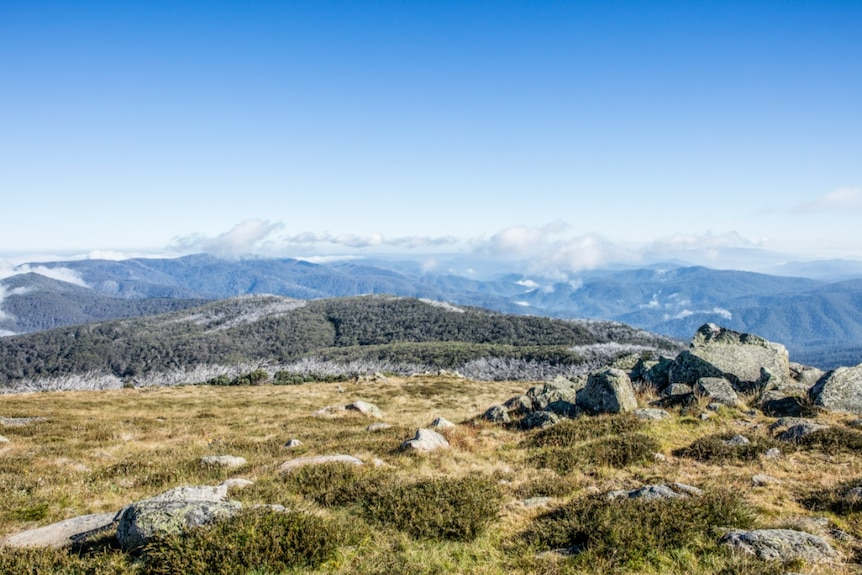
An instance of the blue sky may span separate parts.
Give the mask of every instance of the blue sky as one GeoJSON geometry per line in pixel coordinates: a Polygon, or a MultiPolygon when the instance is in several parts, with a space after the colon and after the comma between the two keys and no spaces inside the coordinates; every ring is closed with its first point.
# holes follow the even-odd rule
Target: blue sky
{"type": "Polygon", "coordinates": [[[730,249],[767,250],[800,259],[862,256],[862,3],[857,1],[707,2],[306,1],[204,2],[55,2],[0,0],[0,254],[216,252],[291,255],[337,253],[463,251],[510,257],[541,258],[563,269],[687,255],[702,264],[730,249]]]}

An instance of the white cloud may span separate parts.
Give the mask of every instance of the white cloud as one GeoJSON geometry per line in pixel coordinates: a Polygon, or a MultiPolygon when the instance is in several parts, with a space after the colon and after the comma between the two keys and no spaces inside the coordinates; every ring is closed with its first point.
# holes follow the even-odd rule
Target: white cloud
{"type": "Polygon", "coordinates": [[[732,313],[728,310],[718,307],[714,307],[716,308],[713,308],[712,312],[721,316],[725,319],[730,320],[732,319],[732,313]]]}
{"type": "Polygon", "coordinates": [[[798,214],[808,214],[814,212],[849,212],[862,211],[862,187],[854,186],[843,186],[822,195],[809,202],[794,207],[791,211],[798,214]]]}
{"type": "Polygon", "coordinates": [[[282,228],[283,224],[260,220],[246,220],[236,225],[232,229],[213,238],[200,234],[196,234],[175,238],[170,248],[181,251],[190,252],[197,251],[225,257],[235,257],[257,251],[272,234],[282,228]]]}
{"type": "Polygon", "coordinates": [[[766,242],[766,238],[747,238],[734,231],[718,234],[708,231],[703,234],[680,234],[658,239],[644,246],[644,252],[652,254],[671,253],[682,251],[705,251],[732,248],[747,248],[760,247],[766,242]]]}
{"type": "Polygon", "coordinates": [[[515,281],[516,285],[519,285],[531,289],[531,290],[540,287],[540,284],[530,279],[521,279],[523,280],[515,281]]]}
{"type": "Polygon", "coordinates": [[[296,234],[283,236],[275,239],[272,247],[280,246],[287,248],[295,246],[304,247],[331,247],[338,246],[358,249],[378,247],[395,248],[403,248],[414,250],[435,248],[457,244],[460,240],[452,236],[435,237],[425,236],[411,236],[388,238],[379,233],[365,235],[343,234],[331,234],[327,232],[304,232],[296,234]]]}

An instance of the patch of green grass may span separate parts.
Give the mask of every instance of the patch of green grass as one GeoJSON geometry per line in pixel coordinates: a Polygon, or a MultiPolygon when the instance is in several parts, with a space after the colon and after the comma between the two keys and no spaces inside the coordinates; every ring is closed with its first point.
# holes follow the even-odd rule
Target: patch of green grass
{"type": "Polygon", "coordinates": [[[618,468],[624,468],[631,465],[644,464],[653,461],[654,454],[660,450],[660,444],[655,438],[641,433],[627,433],[619,436],[607,437],[572,447],[544,447],[528,455],[528,460],[537,467],[551,469],[563,475],[568,474],[587,465],[618,468]]]}
{"type": "Polygon", "coordinates": [[[684,457],[701,461],[707,461],[720,463],[735,462],[747,462],[755,460],[769,449],[773,447],[783,446],[778,441],[759,436],[749,437],[750,443],[742,445],[728,445],[723,442],[730,439],[736,434],[727,433],[723,434],[709,435],[698,439],[688,446],[674,450],[673,455],[677,457],[684,457]]]}
{"type": "Polygon", "coordinates": [[[361,502],[365,516],[374,523],[393,527],[420,539],[445,539],[459,541],[470,541],[480,534],[489,523],[498,517],[501,495],[497,484],[489,476],[471,475],[461,478],[442,478],[424,479],[409,483],[397,480],[390,480],[377,484],[367,492],[361,502]]]}
{"type": "Polygon", "coordinates": [[[528,440],[528,444],[535,447],[566,447],[578,442],[601,438],[607,436],[633,433],[645,429],[646,423],[631,414],[619,414],[592,417],[586,416],[572,420],[566,420],[538,432],[528,440]]]}
{"type": "Polygon", "coordinates": [[[231,519],[191,531],[187,534],[167,537],[154,541],[144,549],[142,559],[144,572],[151,575],[235,575],[241,573],[281,572],[289,569],[317,567],[334,555],[339,547],[353,542],[358,535],[342,523],[330,518],[323,518],[300,512],[274,512],[258,510],[245,512],[231,519]]]}
{"type": "Polygon", "coordinates": [[[516,488],[514,492],[515,496],[521,499],[526,499],[534,497],[563,497],[569,495],[578,488],[578,484],[569,477],[559,475],[555,473],[549,474],[523,483],[516,488]]]}
{"type": "Polygon", "coordinates": [[[99,553],[86,556],[82,556],[63,550],[55,550],[40,548],[31,549],[3,549],[0,553],[0,572],[4,575],[125,575],[129,573],[129,563],[126,554],[110,553],[99,553]]]}
{"type": "Polygon", "coordinates": [[[682,499],[649,500],[637,499],[609,500],[602,493],[577,499],[560,508],[542,515],[535,519],[531,527],[520,536],[520,542],[533,550],[544,551],[558,549],[568,549],[575,554],[572,560],[575,566],[603,565],[609,569],[621,568],[636,571],[642,567],[659,565],[675,553],[688,551],[696,555],[708,550],[717,551],[718,529],[728,526],[743,528],[753,526],[753,514],[737,496],[726,492],[682,499]]]}

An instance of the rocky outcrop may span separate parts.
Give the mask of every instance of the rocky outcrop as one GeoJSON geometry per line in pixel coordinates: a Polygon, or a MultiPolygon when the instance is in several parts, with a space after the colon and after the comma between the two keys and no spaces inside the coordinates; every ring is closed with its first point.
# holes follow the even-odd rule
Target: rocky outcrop
{"type": "Polygon", "coordinates": [[[693,495],[702,495],[702,490],[689,485],[678,483],[668,485],[664,484],[649,485],[639,488],[631,490],[622,490],[612,491],[607,494],[608,500],[623,499],[640,499],[649,500],[664,499],[687,498],[693,495]]]}
{"type": "Polygon", "coordinates": [[[670,369],[669,376],[669,383],[680,383],[695,384],[700,378],[722,377],[730,381],[736,391],[747,391],[761,388],[769,382],[783,381],[790,377],[789,359],[787,350],[782,345],[770,342],[758,336],[736,332],[710,323],[700,327],[691,342],[688,350],[679,354],[670,369]]]}
{"type": "Polygon", "coordinates": [[[483,416],[482,416],[485,420],[496,423],[506,423],[510,422],[510,418],[508,412],[504,406],[500,405],[494,405],[487,409],[483,416]]]}
{"type": "Polygon", "coordinates": [[[815,405],[821,406],[829,410],[862,415],[862,364],[852,367],[842,367],[828,373],[819,379],[809,392],[809,396],[815,405]]]}
{"type": "Polygon", "coordinates": [[[118,513],[91,514],[69,519],[38,528],[25,531],[10,535],[0,541],[0,546],[5,546],[21,548],[31,547],[52,548],[59,548],[71,546],[76,541],[92,533],[106,530],[112,525],[117,514],[118,513]]]}
{"type": "Polygon", "coordinates": [[[418,429],[414,438],[406,441],[400,447],[401,451],[425,453],[441,449],[445,449],[449,448],[449,444],[445,437],[434,431],[429,429],[418,429]]]}
{"type": "Polygon", "coordinates": [[[228,486],[212,487],[184,487],[176,488],[152,498],[132,503],[119,512],[117,516],[118,525],[116,534],[119,544],[126,550],[134,550],[146,545],[154,536],[177,534],[233,516],[241,510],[242,504],[236,501],[225,500],[228,486]]]}
{"type": "Polygon", "coordinates": [[[666,419],[670,417],[670,414],[666,410],[658,408],[642,408],[634,410],[633,414],[640,419],[648,421],[656,421],[666,419]]]}
{"type": "Polygon", "coordinates": [[[821,537],[804,532],[787,529],[764,529],[749,531],[734,530],[728,532],[719,540],[719,544],[724,544],[742,552],[754,555],[763,560],[772,560],[785,562],[797,560],[801,560],[813,563],[830,563],[839,559],[838,553],[821,537]]]}
{"type": "Polygon", "coordinates": [[[435,429],[439,431],[450,429],[455,429],[456,425],[448,420],[442,417],[436,417],[431,423],[429,427],[435,429]]]}
{"type": "Polygon", "coordinates": [[[616,413],[632,411],[637,408],[637,403],[629,376],[626,372],[616,369],[610,369],[605,371],[591,374],[584,388],[577,392],[577,406],[590,413],[616,413]]]}

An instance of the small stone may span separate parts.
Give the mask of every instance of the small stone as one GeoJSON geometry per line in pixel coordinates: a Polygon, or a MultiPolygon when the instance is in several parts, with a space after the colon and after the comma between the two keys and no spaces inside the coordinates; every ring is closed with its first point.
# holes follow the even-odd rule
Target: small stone
{"type": "Polygon", "coordinates": [[[727,446],[741,446],[748,445],[752,442],[748,438],[742,435],[736,435],[731,438],[727,440],[723,440],[722,443],[727,446]]]}
{"type": "Polygon", "coordinates": [[[235,468],[247,465],[247,461],[245,458],[231,455],[214,455],[212,456],[208,456],[202,457],[200,461],[202,465],[214,467],[235,468]]]}
{"type": "Polygon", "coordinates": [[[780,449],[773,447],[765,452],[764,457],[768,459],[777,459],[782,457],[782,453],[780,449]]]}
{"type": "Polygon", "coordinates": [[[347,409],[343,406],[326,406],[312,413],[312,416],[317,417],[334,417],[345,414],[347,409]]]}
{"type": "Polygon", "coordinates": [[[285,448],[289,448],[290,449],[294,448],[299,447],[304,444],[303,443],[303,442],[297,439],[289,439],[284,445],[285,448]]]}
{"type": "Polygon", "coordinates": [[[779,440],[791,442],[797,441],[803,437],[820,430],[828,429],[828,425],[817,424],[809,421],[795,425],[794,425],[789,428],[778,436],[779,440]]]}
{"type": "Polygon", "coordinates": [[[366,427],[366,431],[371,432],[376,432],[388,429],[392,427],[390,424],[383,422],[378,422],[369,425],[366,427]]]}
{"type": "Polygon", "coordinates": [[[837,560],[839,556],[831,546],[821,537],[804,532],[787,529],[763,529],[750,531],[731,530],[722,536],[719,542],[746,553],[754,555],[763,560],[787,561],[800,560],[816,563],[830,563],[837,560]]]}
{"type": "Polygon", "coordinates": [[[439,430],[453,429],[457,426],[448,420],[442,417],[437,417],[431,422],[430,427],[439,430]]]}
{"type": "Polygon", "coordinates": [[[752,477],[752,482],[754,486],[764,486],[782,483],[777,479],[771,476],[764,474],[757,474],[752,477]]]}
{"type": "Polygon", "coordinates": [[[706,421],[710,419],[711,417],[711,415],[707,413],[702,413],[699,415],[699,419],[702,421],[706,421]]]}
{"type": "Polygon", "coordinates": [[[653,421],[662,420],[671,416],[666,410],[658,408],[640,408],[633,411],[634,415],[640,419],[644,420],[653,421]]]}
{"type": "Polygon", "coordinates": [[[660,453],[655,453],[653,457],[655,462],[660,463],[662,463],[667,462],[667,458],[664,454],[660,453]]]}
{"type": "Polygon", "coordinates": [[[10,440],[4,436],[0,435],[0,443],[10,443],[10,440]]]}
{"type": "Polygon", "coordinates": [[[254,485],[253,481],[243,478],[230,478],[226,480],[220,484],[228,489],[242,489],[254,485]]]}
{"type": "Polygon", "coordinates": [[[537,411],[530,414],[519,422],[520,428],[523,430],[527,430],[539,428],[542,429],[549,427],[556,424],[561,420],[559,416],[550,411],[537,411]]]}

